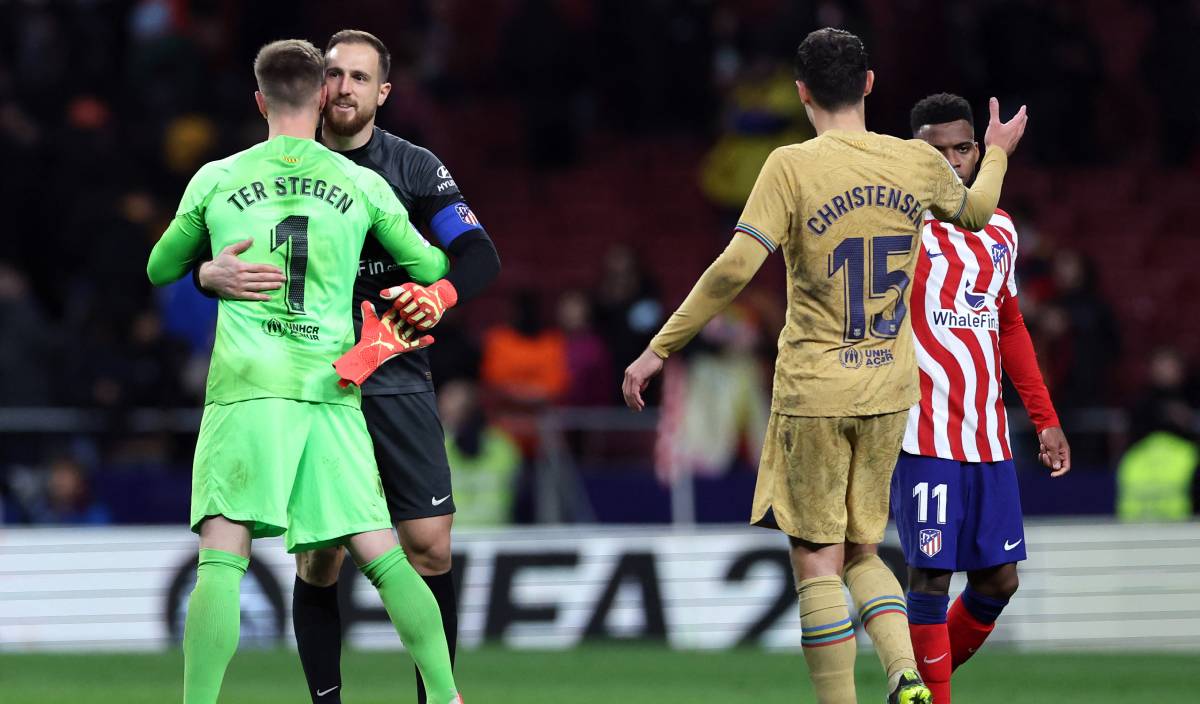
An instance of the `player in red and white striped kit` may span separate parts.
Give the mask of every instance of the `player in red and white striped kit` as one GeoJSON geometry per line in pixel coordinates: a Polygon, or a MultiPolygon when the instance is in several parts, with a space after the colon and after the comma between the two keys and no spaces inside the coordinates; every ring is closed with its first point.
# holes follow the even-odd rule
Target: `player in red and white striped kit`
{"type": "MultiPolygon", "coordinates": [[[[950,674],[980,647],[1018,585],[1016,563],[1026,557],[1018,487],[1010,449],[1007,417],[1001,393],[1001,370],[1013,381],[1038,431],[1040,460],[1058,477],[1070,470],[1070,450],[1044,384],[1018,304],[1014,265],[1019,243],[1012,219],[999,209],[984,230],[972,233],[926,215],[922,236],[924,255],[919,258],[909,303],[920,373],[922,401],[911,410],[903,450],[893,475],[891,503],[910,574],[908,600],[910,631],[919,669],[937,704],[950,704],[950,674]],[[967,571],[968,586],[947,613],[950,578],[955,571],[967,571]]],[[[913,133],[942,152],[965,183],[973,178],[979,158],[970,106],[962,97],[938,93],[918,102],[910,114],[913,133]]]]}

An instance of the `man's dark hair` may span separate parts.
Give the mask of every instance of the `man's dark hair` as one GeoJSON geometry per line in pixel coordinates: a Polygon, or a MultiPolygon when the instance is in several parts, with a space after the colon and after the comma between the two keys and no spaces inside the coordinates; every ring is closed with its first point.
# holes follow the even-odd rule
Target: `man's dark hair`
{"type": "Polygon", "coordinates": [[[974,128],[973,114],[969,102],[961,96],[948,93],[938,93],[926,97],[916,103],[910,113],[910,126],[914,135],[922,126],[947,123],[965,119],[974,128]]]}
{"type": "Polygon", "coordinates": [[[826,28],[811,32],[799,46],[795,59],[795,77],[806,85],[816,103],[827,111],[855,105],[864,95],[868,65],[868,55],[862,42],[856,35],[843,30],[826,28]]]}
{"type": "Polygon", "coordinates": [[[348,43],[356,43],[365,44],[375,49],[379,57],[380,83],[386,82],[391,67],[391,57],[387,48],[379,38],[366,31],[350,29],[344,29],[331,36],[325,50],[327,55],[337,44],[348,43]]]}
{"type": "Polygon", "coordinates": [[[304,107],[320,89],[323,82],[324,64],[320,51],[312,44],[304,40],[291,39],[272,42],[263,46],[255,57],[254,70],[259,89],[270,106],[296,108],[304,107]]]}

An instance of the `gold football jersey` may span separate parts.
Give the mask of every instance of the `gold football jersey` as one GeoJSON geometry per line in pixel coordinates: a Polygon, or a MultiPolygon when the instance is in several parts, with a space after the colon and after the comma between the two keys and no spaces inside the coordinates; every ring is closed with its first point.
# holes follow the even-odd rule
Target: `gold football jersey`
{"type": "Polygon", "coordinates": [[[908,311],[910,285],[921,246],[919,232],[926,209],[943,219],[957,219],[966,203],[967,190],[943,156],[926,143],[867,132],[828,131],[805,143],[778,148],[766,161],[736,229],[760,241],[769,250],[782,247],[787,275],[787,311],[785,325],[779,337],[772,406],[776,413],[801,416],[866,416],[908,409],[919,400],[918,370],[908,311]]]}

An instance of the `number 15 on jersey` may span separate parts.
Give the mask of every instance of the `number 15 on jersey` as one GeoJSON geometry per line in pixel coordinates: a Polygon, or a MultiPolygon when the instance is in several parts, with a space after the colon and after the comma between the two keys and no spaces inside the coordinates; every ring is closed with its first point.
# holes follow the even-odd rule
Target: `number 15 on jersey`
{"type": "Polygon", "coordinates": [[[896,299],[892,315],[888,316],[885,311],[873,315],[870,324],[870,332],[875,337],[885,339],[896,338],[908,309],[904,302],[904,293],[910,282],[909,276],[902,270],[889,270],[889,259],[893,256],[907,256],[912,252],[913,235],[880,235],[868,238],[856,237],[844,239],[832,252],[829,259],[829,277],[833,278],[844,271],[844,338],[848,343],[865,339],[867,332],[866,300],[882,298],[895,291],[896,299]]]}

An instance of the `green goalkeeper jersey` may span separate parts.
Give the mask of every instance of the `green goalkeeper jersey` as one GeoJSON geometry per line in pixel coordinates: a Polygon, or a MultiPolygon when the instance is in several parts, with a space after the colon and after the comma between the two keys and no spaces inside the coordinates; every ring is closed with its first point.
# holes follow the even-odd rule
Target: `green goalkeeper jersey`
{"type": "Polygon", "coordinates": [[[206,405],[272,397],[358,406],[358,387],[340,388],[331,363],[353,345],[352,293],[365,237],[369,230],[413,280],[425,285],[443,277],[449,268],[445,253],[427,243],[409,222],[408,214],[382,177],[309,139],[279,136],[201,168],[188,184],[176,216],[151,253],[147,269],[152,284],[168,284],[188,274],[204,249],[216,254],[229,245],[251,237],[254,243],[240,257],[244,262],[274,264],[284,271],[288,281],[265,302],[220,300],[214,348],[207,382],[206,405]]]}

